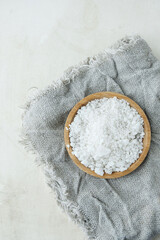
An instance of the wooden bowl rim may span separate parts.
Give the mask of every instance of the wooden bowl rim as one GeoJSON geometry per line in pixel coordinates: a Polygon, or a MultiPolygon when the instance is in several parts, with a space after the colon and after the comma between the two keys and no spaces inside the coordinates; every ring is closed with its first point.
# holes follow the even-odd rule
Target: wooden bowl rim
{"type": "Polygon", "coordinates": [[[73,107],[68,116],[65,124],[64,131],[64,139],[66,147],[67,150],[70,157],[73,161],[80,169],[89,174],[96,177],[101,178],[111,179],[112,178],[118,178],[126,175],[134,171],[144,160],[147,155],[148,152],[150,147],[151,137],[151,130],[149,122],[147,116],[138,104],[128,97],[124,95],[114,92],[98,92],[93,94],[89,95],[81,100],[73,107]],[[140,114],[144,121],[144,129],[145,135],[143,139],[143,150],[138,159],[126,170],[122,172],[114,172],[111,174],[104,173],[103,177],[97,174],[89,168],[84,166],[78,159],[75,155],[72,154],[72,147],[70,146],[69,129],[69,125],[73,120],[79,108],[86,105],[89,101],[96,99],[105,98],[103,97],[110,98],[116,97],[119,99],[123,99],[129,102],[130,106],[134,107],[138,112],[140,114]],[[69,148],[66,146],[69,145],[69,148]]]}

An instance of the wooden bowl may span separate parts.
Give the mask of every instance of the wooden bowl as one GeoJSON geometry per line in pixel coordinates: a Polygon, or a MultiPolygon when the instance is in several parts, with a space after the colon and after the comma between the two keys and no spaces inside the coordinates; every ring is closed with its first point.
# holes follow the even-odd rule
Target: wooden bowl
{"type": "Polygon", "coordinates": [[[91,94],[84,98],[73,107],[68,116],[65,124],[64,133],[64,137],[66,148],[69,154],[69,155],[73,161],[80,169],[89,174],[96,177],[101,178],[111,179],[112,178],[118,178],[128,174],[135,170],[144,160],[148,152],[150,147],[151,135],[150,125],[146,115],[139,105],[129,98],[121,94],[113,92],[99,92],[97,93],[91,94]],[[86,105],[89,101],[96,99],[105,98],[103,97],[110,98],[116,97],[119,99],[123,99],[130,103],[130,107],[131,106],[136,109],[143,119],[144,121],[144,129],[145,135],[143,141],[143,150],[138,159],[126,170],[122,172],[114,172],[111,174],[104,173],[103,177],[97,174],[89,168],[84,166],[78,159],[75,155],[72,154],[72,148],[70,145],[69,130],[69,126],[73,120],[79,108],[86,105]],[[66,146],[69,145],[69,148],[66,146]]]}

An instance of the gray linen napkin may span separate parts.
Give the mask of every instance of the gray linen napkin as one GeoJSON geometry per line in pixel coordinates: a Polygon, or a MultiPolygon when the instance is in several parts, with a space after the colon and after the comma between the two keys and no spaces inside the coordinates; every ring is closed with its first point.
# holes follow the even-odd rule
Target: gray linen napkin
{"type": "Polygon", "coordinates": [[[57,193],[57,200],[64,210],[69,214],[71,218],[86,230],[89,239],[106,240],[120,240],[124,239],[133,240],[146,240],[150,239],[160,231],[160,139],[160,62],[155,58],[146,42],[138,36],[125,37],[109,49],[94,57],[88,59],[76,66],[70,68],[59,81],[40,93],[39,95],[26,106],[26,111],[23,117],[24,143],[28,148],[33,150],[37,155],[44,168],[49,184],[57,193]],[[65,148],[63,132],[66,119],[69,112],[74,105],[83,98],[88,95],[100,91],[111,91],[121,93],[131,98],[139,104],[148,116],[151,125],[152,133],[151,147],[148,156],[142,165],[136,170],[130,174],[121,178],[108,180],[96,178],[85,173],[78,168],[71,160],[65,148]]]}

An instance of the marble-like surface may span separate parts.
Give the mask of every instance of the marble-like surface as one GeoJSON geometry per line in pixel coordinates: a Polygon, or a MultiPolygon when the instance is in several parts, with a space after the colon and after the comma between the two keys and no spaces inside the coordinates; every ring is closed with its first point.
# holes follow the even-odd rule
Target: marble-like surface
{"type": "Polygon", "coordinates": [[[0,201],[0,239],[9,240],[84,240],[85,236],[79,228],[70,221],[62,211],[58,207],[54,198],[54,194],[47,185],[41,168],[36,166],[33,155],[27,153],[18,142],[21,128],[21,116],[22,112],[21,108],[25,102],[28,94],[30,95],[34,87],[41,89],[45,87],[58,78],[66,68],[77,63],[88,56],[91,56],[108,47],[118,39],[127,34],[137,33],[144,37],[152,48],[155,55],[160,59],[160,0],[154,0],[58,0],[0,0],[0,7],[0,99],[0,201]]]}

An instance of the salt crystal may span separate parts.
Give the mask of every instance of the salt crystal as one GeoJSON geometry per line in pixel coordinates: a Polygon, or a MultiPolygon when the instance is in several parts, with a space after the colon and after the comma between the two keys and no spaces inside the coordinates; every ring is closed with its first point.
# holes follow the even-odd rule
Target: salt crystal
{"type": "Polygon", "coordinates": [[[96,166],[95,170],[95,174],[96,173],[101,176],[103,176],[104,172],[102,168],[97,168],[96,166]]]}

